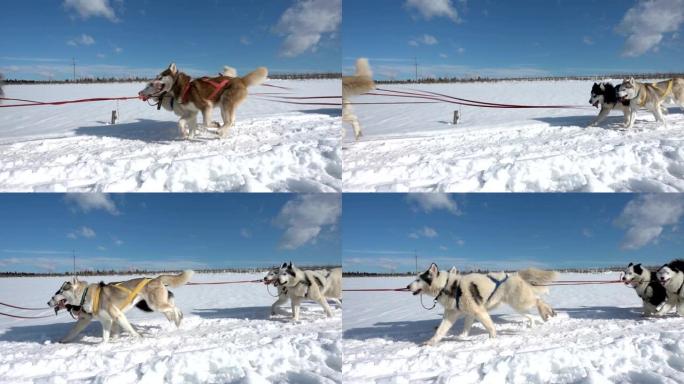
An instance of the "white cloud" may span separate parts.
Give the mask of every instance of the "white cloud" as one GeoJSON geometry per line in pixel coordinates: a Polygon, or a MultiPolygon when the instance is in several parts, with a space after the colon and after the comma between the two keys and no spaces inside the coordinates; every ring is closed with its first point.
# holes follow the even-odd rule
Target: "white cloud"
{"type": "Polygon", "coordinates": [[[106,251],[107,249],[106,247],[102,246],[98,246],[97,249],[101,251],[106,251]]]}
{"type": "Polygon", "coordinates": [[[318,195],[300,195],[287,202],[273,221],[275,225],[286,230],[279,243],[280,248],[292,250],[300,247],[308,243],[315,243],[320,233],[326,228],[331,229],[336,227],[341,213],[341,205],[340,196],[336,194],[322,194],[318,195]]]}
{"type": "Polygon", "coordinates": [[[445,17],[457,23],[460,22],[457,10],[453,5],[451,0],[406,0],[405,7],[409,9],[414,9],[418,11],[422,17],[428,20],[432,19],[434,17],[445,17]]]}
{"type": "MultiPolygon", "coordinates": [[[[110,257],[82,257],[77,254],[77,269],[82,270],[111,269],[122,271],[139,269],[162,270],[202,269],[209,268],[208,264],[196,261],[180,260],[146,260],[134,259],[136,260],[110,257]]],[[[40,271],[71,271],[73,260],[71,256],[61,256],[59,257],[42,257],[0,258],[0,266],[7,268],[18,265],[31,267],[40,271]]],[[[24,266],[21,270],[27,270],[24,266]]]]}
{"type": "Polygon", "coordinates": [[[92,36],[85,34],[81,34],[81,35],[75,38],[68,41],[67,42],[68,45],[75,46],[87,46],[95,44],[95,40],[92,36]]]}
{"type": "Polygon", "coordinates": [[[113,215],[118,215],[119,213],[115,203],[107,194],[99,193],[70,193],[65,195],[65,200],[73,205],[82,211],[86,213],[92,210],[103,210],[113,215]]]}
{"type": "Polygon", "coordinates": [[[103,17],[113,22],[119,21],[114,10],[111,6],[109,0],[64,0],[63,6],[67,9],[71,9],[77,12],[81,18],[86,19],[90,17],[103,17]]]}
{"type": "Polygon", "coordinates": [[[417,239],[421,237],[430,238],[434,238],[438,236],[438,232],[433,228],[425,226],[424,227],[415,231],[410,233],[409,236],[410,238],[417,239]]]}
{"type": "Polygon", "coordinates": [[[120,246],[124,244],[124,242],[117,237],[115,236],[110,236],[112,240],[112,241],[115,245],[120,246]]]}
{"type": "Polygon", "coordinates": [[[589,238],[593,237],[593,232],[591,229],[587,228],[582,228],[581,232],[584,237],[589,238]]]}
{"type": "Polygon", "coordinates": [[[630,57],[637,57],[651,50],[657,50],[666,33],[676,33],[681,25],[684,21],[684,0],[640,0],[637,4],[628,10],[620,23],[616,28],[619,33],[627,37],[623,50],[623,56],[630,57]]]}
{"type": "Polygon", "coordinates": [[[443,193],[411,193],[413,194],[408,194],[406,198],[408,202],[414,204],[414,207],[420,209],[426,213],[428,213],[434,210],[446,210],[456,215],[460,214],[457,203],[450,195],[443,193]]]}
{"type": "Polygon", "coordinates": [[[239,40],[242,45],[250,45],[251,43],[250,39],[246,36],[241,36],[239,40]]]}
{"type": "Polygon", "coordinates": [[[583,43],[587,45],[592,45],[594,44],[594,40],[589,36],[584,36],[582,40],[583,43]]]}
{"type": "Polygon", "coordinates": [[[67,234],[67,238],[75,239],[79,237],[86,238],[92,238],[96,236],[96,232],[91,228],[89,227],[83,226],[67,234]]]}
{"type": "Polygon", "coordinates": [[[444,54],[445,53],[441,53],[440,52],[439,57],[444,59],[448,58],[448,55],[444,54]]]}
{"type": "Polygon", "coordinates": [[[242,228],[240,231],[240,235],[244,238],[251,238],[252,234],[251,235],[251,231],[248,231],[250,230],[246,228],[242,228]]]}
{"type": "Polygon", "coordinates": [[[465,241],[461,239],[457,239],[456,241],[457,245],[462,246],[465,244],[465,241]]]}
{"type": "Polygon", "coordinates": [[[107,56],[105,54],[99,53],[95,56],[98,58],[103,59],[107,56]]]}
{"type": "Polygon", "coordinates": [[[444,246],[440,246],[439,249],[443,251],[448,251],[448,247],[444,246]]]}
{"type": "Polygon", "coordinates": [[[662,194],[660,195],[652,195],[640,196],[630,201],[625,207],[618,218],[615,220],[615,224],[627,230],[621,244],[621,249],[632,250],[640,248],[650,243],[657,243],[659,238],[666,226],[676,226],[684,215],[684,197],[676,194],[662,194]]]}
{"type": "Polygon", "coordinates": [[[117,54],[119,54],[123,52],[123,48],[119,47],[114,47],[114,52],[117,54]]]}
{"type": "Polygon", "coordinates": [[[427,34],[423,34],[422,36],[409,40],[409,45],[415,46],[419,46],[420,44],[429,45],[434,45],[438,44],[438,42],[437,38],[431,35],[427,34]]]}
{"type": "Polygon", "coordinates": [[[466,50],[462,47],[460,47],[457,49],[457,53],[459,54],[463,54],[465,51],[466,50]]]}
{"type": "Polygon", "coordinates": [[[324,34],[332,35],[337,33],[342,17],[341,0],[297,0],[294,5],[287,9],[281,16],[273,31],[286,36],[280,52],[283,57],[295,57],[309,50],[315,52],[324,34]]]}

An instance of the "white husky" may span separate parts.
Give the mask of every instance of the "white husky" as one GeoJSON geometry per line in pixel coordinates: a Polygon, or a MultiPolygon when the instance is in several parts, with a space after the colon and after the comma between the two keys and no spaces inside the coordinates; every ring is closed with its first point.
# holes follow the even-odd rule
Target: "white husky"
{"type": "Polygon", "coordinates": [[[657,279],[656,274],[651,272],[648,268],[644,268],[641,264],[636,264],[630,263],[623,273],[622,280],[625,284],[634,288],[637,294],[643,301],[643,316],[658,315],[662,315],[666,313],[661,311],[664,309],[670,310],[664,306],[667,296],[666,290],[657,279]]]}
{"type": "Polygon", "coordinates": [[[667,299],[660,312],[666,313],[675,306],[678,314],[684,316],[684,260],[675,260],[662,266],[656,273],[658,279],[665,289],[667,293],[667,299]]]}
{"type": "Polygon", "coordinates": [[[530,326],[534,325],[534,318],[526,312],[535,305],[544,322],[550,317],[555,316],[553,309],[538,296],[549,291],[547,287],[538,285],[548,284],[556,277],[556,273],[552,271],[545,271],[531,268],[512,273],[492,273],[484,274],[478,273],[460,274],[456,268],[452,268],[449,272],[439,270],[436,264],[432,263],[428,270],[419,275],[416,280],[406,287],[415,295],[424,293],[435,298],[445,309],[442,321],[433,337],[425,343],[429,345],[435,345],[444,337],[459,317],[465,316],[464,328],[461,336],[467,336],[475,319],[481,322],[489,334],[490,338],[496,337],[496,331],[488,311],[502,303],[506,303],[519,313],[528,318],[530,326]]]}
{"type": "Polygon", "coordinates": [[[309,299],[318,302],[323,308],[328,317],[332,317],[332,312],[327,302],[327,298],[333,300],[337,305],[341,306],[342,268],[334,268],[327,272],[327,274],[322,271],[313,271],[303,270],[295,266],[291,263],[284,263],[279,270],[278,277],[278,283],[287,289],[287,294],[291,301],[293,320],[299,320],[299,312],[301,301],[305,299],[309,299]]]}
{"type": "Polygon", "coordinates": [[[678,78],[668,80],[655,83],[645,83],[637,82],[633,77],[622,82],[619,87],[617,93],[618,97],[624,101],[629,101],[631,112],[628,128],[631,128],[634,122],[636,113],[639,108],[646,108],[653,113],[656,121],[661,122],[667,128],[667,124],[663,116],[663,109],[662,105],[664,102],[671,101],[684,108],[684,79],[678,78]]]}

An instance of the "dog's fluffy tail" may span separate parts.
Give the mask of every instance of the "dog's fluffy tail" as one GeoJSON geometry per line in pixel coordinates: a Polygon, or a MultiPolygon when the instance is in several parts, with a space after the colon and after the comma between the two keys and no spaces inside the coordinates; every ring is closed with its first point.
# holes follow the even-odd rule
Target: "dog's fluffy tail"
{"type": "Polygon", "coordinates": [[[158,278],[163,284],[172,287],[177,287],[186,284],[190,280],[194,273],[194,271],[190,270],[186,270],[181,273],[177,275],[160,275],[158,278]]]}
{"type": "Polygon", "coordinates": [[[518,271],[518,276],[531,285],[535,292],[539,293],[543,293],[548,292],[548,287],[544,286],[552,282],[556,279],[557,275],[556,271],[550,271],[533,268],[529,268],[522,270],[518,271]]]}
{"type": "Polygon", "coordinates": [[[268,75],[268,71],[266,67],[259,67],[257,69],[243,77],[242,76],[242,80],[247,87],[258,85],[263,83],[266,79],[268,75]]]}
{"type": "Polygon", "coordinates": [[[358,58],[356,62],[356,71],[355,75],[358,76],[362,76],[372,78],[372,72],[367,58],[358,58]]]}

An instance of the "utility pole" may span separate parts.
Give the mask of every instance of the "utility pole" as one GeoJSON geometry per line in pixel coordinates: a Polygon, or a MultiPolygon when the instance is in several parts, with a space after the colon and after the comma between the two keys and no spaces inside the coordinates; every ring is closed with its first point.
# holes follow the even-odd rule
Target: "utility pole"
{"type": "Polygon", "coordinates": [[[416,274],[418,274],[418,259],[416,250],[414,250],[415,266],[416,274]]]}
{"type": "Polygon", "coordinates": [[[76,261],[75,250],[72,249],[73,265],[73,276],[76,276],[76,261]]]}
{"type": "Polygon", "coordinates": [[[75,83],[76,79],[76,66],[75,57],[72,57],[73,73],[73,80],[75,83]]]}
{"type": "Polygon", "coordinates": [[[417,58],[418,57],[414,56],[415,73],[415,80],[417,83],[418,79],[418,67],[417,58]]]}

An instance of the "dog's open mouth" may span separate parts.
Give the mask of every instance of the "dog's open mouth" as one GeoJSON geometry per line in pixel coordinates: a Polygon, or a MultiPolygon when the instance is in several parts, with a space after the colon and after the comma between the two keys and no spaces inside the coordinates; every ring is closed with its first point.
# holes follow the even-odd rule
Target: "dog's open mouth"
{"type": "Polygon", "coordinates": [[[599,104],[599,102],[597,101],[592,104],[595,108],[598,108],[599,104]]]}
{"type": "Polygon", "coordinates": [[[54,309],[56,315],[61,309],[65,309],[67,304],[67,303],[66,299],[63,299],[56,303],[56,304],[53,309],[54,309]]]}
{"type": "Polygon", "coordinates": [[[419,294],[422,293],[422,289],[419,289],[417,290],[412,293],[414,296],[419,294]]]}
{"type": "Polygon", "coordinates": [[[660,281],[662,285],[663,283],[663,285],[667,283],[670,279],[669,278],[665,279],[666,278],[661,278],[660,281]]]}

